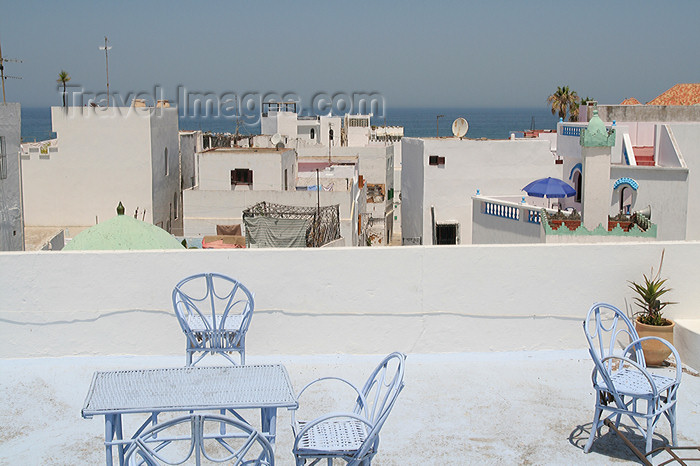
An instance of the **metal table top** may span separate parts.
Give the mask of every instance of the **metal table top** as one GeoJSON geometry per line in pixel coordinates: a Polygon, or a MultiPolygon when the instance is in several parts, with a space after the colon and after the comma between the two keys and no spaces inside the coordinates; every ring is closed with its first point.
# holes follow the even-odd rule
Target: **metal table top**
{"type": "Polygon", "coordinates": [[[281,365],[251,365],[247,366],[205,367],[185,367],[158,369],[126,370],[95,373],[82,410],[82,416],[88,418],[95,415],[219,409],[270,408],[297,408],[297,404],[286,369],[281,365]]]}

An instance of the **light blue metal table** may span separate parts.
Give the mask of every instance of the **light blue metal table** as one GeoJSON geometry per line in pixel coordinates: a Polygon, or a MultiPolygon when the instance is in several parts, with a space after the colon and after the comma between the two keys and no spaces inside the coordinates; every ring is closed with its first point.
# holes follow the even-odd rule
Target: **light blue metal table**
{"type": "Polygon", "coordinates": [[[200,411],[209,410],[228,411],[241,420],[247,422],[238,411],[245,409],[261,409],[261,432],[274,445],[276,433],[276,408],[294,409],[298,407],[286,369],[281,365],[252,365],[248,366],[196,367],[95,372],[82,412],[83,419],[99,415],[105,415],[105,444],[107,465],[113,465],[113,447],[117,447],[120,465],[123,465],[124,447],[130,440],[123,440],[122,415],[130,413],[144,413],[150,416],[133,435],[137,435],[150,425],[156,422],[159,413],[171,411],[200,411]]]}

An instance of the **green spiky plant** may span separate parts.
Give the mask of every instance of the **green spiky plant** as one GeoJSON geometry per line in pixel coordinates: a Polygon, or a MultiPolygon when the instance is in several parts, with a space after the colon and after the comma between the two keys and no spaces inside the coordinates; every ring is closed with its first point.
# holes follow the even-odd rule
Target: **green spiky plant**
{"type": "Polygon", "coordinates": [[[661,297],[671,290],[665,286],[667,279],[661,279],[660,276],[665,250],[662,252],[660,265],[656,275],[653,274],[653,266],[649,275],[643,274],[644,283],[637,283],[631,280],[629,287],[638,295],[634,297],[634,301],[641,310],[634,314],[638,321],[644,324],[655,326],[660,326],[671,325],[671,322],[663,317],[662,310],[668,305],[677,303],[671,302],[661,301],[661,297]]]}

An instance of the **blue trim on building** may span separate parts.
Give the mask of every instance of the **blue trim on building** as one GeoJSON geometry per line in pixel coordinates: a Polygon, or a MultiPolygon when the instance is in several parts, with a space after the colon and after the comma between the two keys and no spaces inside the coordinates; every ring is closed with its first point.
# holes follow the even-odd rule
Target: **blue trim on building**
{"type": "Polygon", "coordinates": [[[625,177],[617,179],[614,184],[613,189],[615,189],[621,185],[625,184],[629,185],[632,189],[637,190],[639,185],[638,184],[634,179],[626,177],[625,177]]]}
{"type": "Polygon", "coordinates": [[[571,181],[575,170],[578,169],[581,173],[582,171],[582,165],[581,163],[577,163],[571,170],[569,178],[571,181]]]}

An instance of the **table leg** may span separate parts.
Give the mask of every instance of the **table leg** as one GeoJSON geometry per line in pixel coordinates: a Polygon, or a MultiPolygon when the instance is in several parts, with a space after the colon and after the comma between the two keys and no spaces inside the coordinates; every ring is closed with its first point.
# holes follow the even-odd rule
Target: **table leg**
{"type": "Polygon", "coordinates": [[[111,443],[114,437],[114,426],[117,416],[112,414],[105,414],[105,438],[106,460],[106,466],[113,466],[112,447],[111,443]]]}
{"type": "MultiPolygon", "coordinates": [[[[115,414],[115,432],[117,440],[122,441],[123,439],[122,423],[122,419],[121,414],[115,414]]],[[[124,466],[124,447],[123,443],[120,443],[117,448],[118,452],[120,466],[124,466]]]]}
{"type": "Polygon", "coordinates": [[[277,408],[267,408],[261,408],[261,423],[262,433],[265,435],[274,448],[276,436],[276,414],[277,408]]]}

